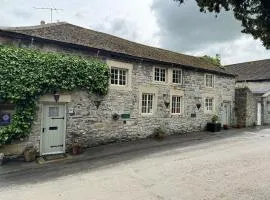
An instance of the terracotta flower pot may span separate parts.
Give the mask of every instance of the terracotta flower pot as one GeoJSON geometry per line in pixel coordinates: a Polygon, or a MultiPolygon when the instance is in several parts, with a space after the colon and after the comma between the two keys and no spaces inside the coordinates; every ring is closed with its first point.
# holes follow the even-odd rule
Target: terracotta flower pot
{"type": "Polygon", "coordinates": [[[74,155],[78,155],[82,153],[82,147],[79,145],[74,145],[72,148],[72,154],[74,155]]]}
{"type": "Polygon", "coordinates": [[[36,151],[28,150],[30,151],[26,151],[24,152],[24,156],[25,162],[30,162],[35,161],[36,157],[36,151]]]}

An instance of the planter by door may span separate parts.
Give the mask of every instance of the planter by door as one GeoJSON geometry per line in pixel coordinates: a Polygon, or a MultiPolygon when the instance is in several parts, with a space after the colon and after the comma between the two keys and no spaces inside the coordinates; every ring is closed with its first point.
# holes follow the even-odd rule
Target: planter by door
{"type": "Polygon", "coordinates": [[[54,103],[56,104],[48,104],[43,106],[43,113],[42,128],[41,135],[42,133],[41,142],[41,153],[42,155],[55,154],[64,153],[65,151],[65,142],[66,116],[66,108],[65,104],[58,104],[54,103]]]}
{"type": "Polygon", "coordinates": [[[221,131],[221,123],[207,123],[207,130],[213,132],[217,132],[221,131]]]}

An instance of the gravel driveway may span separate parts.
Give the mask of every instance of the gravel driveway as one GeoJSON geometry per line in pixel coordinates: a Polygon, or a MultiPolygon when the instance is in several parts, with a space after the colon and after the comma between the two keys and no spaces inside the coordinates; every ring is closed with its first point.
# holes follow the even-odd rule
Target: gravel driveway
{"type": "Polygon", "coordinates": [[[71,200],[75,199],[94,200],[169,200],[217,200],[221,199],[240,200],[270,200],[270,128],[260,130],[246,130],[243,134],[233,137],[229,137],[218,140],[207,141],[183,147],[177,147],[167,149],[162,151],[152,152],[133,159],[121,161],[98,168],[56,178],[51,178],[45,181],[41,180],[35,184],[29,183],[0,188],[0,200],[30,200],[34,199],[45,200],[71,200]]]}

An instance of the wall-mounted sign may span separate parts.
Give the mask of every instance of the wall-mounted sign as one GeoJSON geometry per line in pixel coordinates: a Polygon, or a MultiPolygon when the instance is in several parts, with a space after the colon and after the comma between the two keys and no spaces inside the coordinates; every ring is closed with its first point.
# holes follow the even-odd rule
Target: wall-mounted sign
{"type": "Polygon", "coordinates": [[[9,113],[0,113],[0,125],[3,125],[1,126],[6,125],[10,124],[11,120],[11,114],[9,113]]]}
{"type": "Polygon", "coordinates": [[[121,114],[121,118],[124,119],[130,119],[130,114],[128,113],[124,113],[126,114],[121,114]]]}

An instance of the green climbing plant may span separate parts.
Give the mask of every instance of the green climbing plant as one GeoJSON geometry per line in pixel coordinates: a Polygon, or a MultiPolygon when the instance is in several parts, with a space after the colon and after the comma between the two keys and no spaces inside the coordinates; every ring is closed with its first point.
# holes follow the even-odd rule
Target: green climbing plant
{"type": "Polygon", "coordinates": [[[56,53],[45,53],[37,50],[18,48],[14,47],[0,46],[0,99],[4,101],[14,103],[15,105],[15,111],[10,125],[0,128],[0,144],[4,144],[10,142],[15,139],[23,138],[29,135],[36,110],[36,103],[40,96],[49,93],[59,90],[63,91],[82,90],[95,93],[106,94],[108,90],[109,78],[109,73],[108,66],[103,62],[97,59],[89,59],[56,53]]]}

